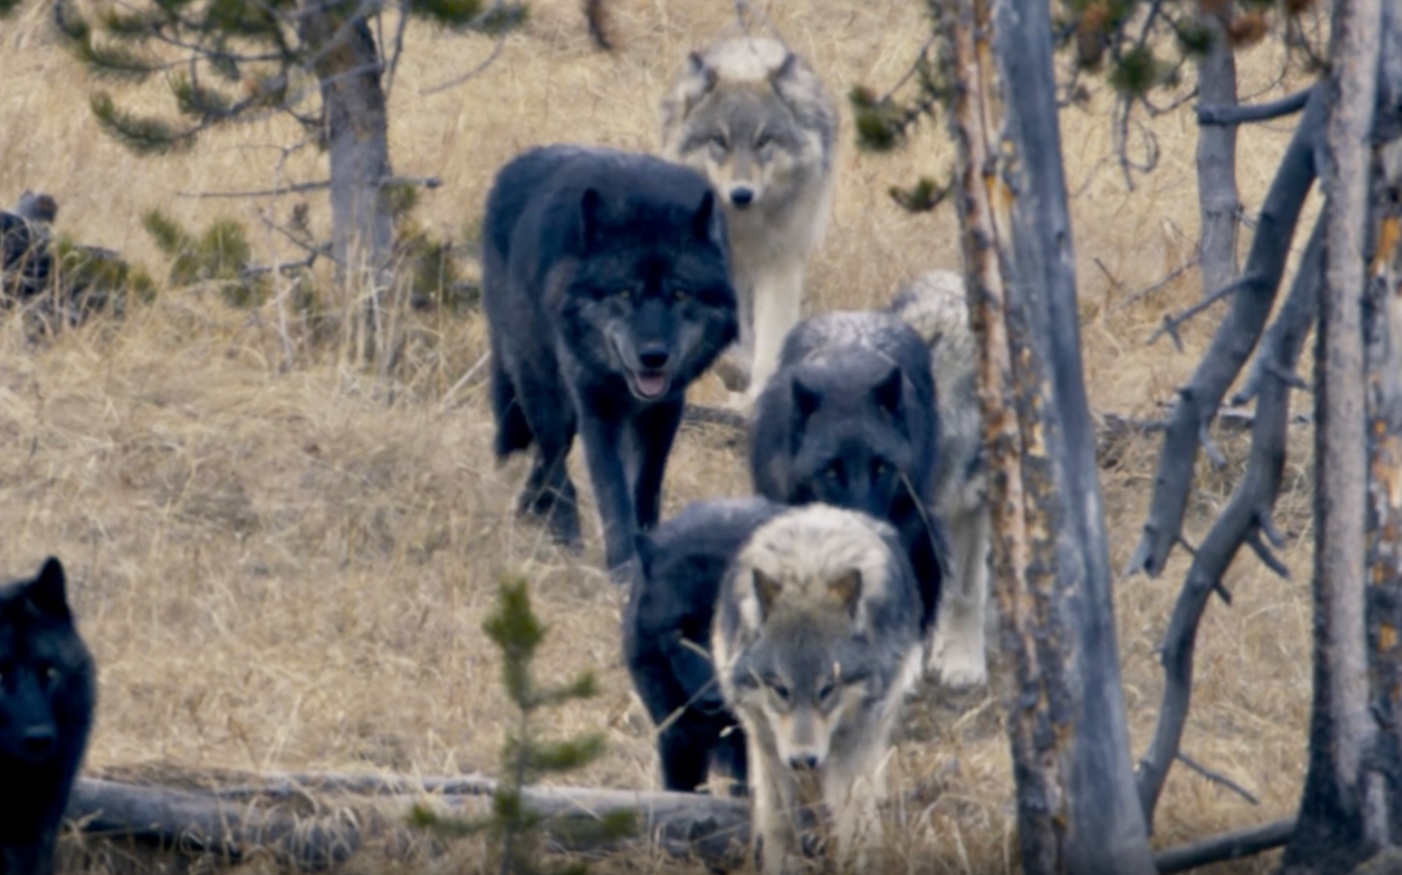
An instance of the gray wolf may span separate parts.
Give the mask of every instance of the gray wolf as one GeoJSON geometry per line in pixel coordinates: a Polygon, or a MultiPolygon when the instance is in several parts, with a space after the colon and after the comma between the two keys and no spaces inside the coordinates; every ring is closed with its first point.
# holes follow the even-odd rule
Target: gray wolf
{"type": "Polygon", "coordinates": [[[699,52],[692,52],[662,101],[662,155],[703,171],[722,200],[728,224],[740,310],[740,340],[721,376],[733,391],[748,387],[747,403],[753,401],[776,367],[783,338],[802,315],[804,263],[824,236],[830,211],[837,115],[833,99],[809,65],[777,39],[743,36],[719,40],[699,52]]]}
{"type": "Polygon", "coordinates": [[[0,728],[0,872],[10,875],[48,875],[53,872],[55,843],[60,822],[88,740],[96,699],[94,663],[78,632],[67,601],[65,573],[58,559],[49,558],[34,578],[0,585],[0,728]]]}
{"type": "Polygon", "coordinates": [[[919,582],[921,629],[932,630],[948,553],[940,522],[930,511],[939,456],[937,412],[929,349],[912,327],[892,314],[876,311],[837,311],[811,316],[793,329],[783,346],[780,367],[756,402],[749,436],[751,473],[756,493],[788,505],[821,502],[860,511],[892,524],[899,533],[919,582]]]}
{"type": "Polygon", "coordinates": [[[518,505],[519,512],[544,519],[558,542],[575,547],[581,542],[575,489],[566,469],[566,458],[578,429],[603,527],[607,567],[615,573],[632,566],[635,533],[657,523],[666,462],[681,418],[687,388],[736,337],[736,297],[729,278],[729,257],[724,217],[705,179],[693,170],[654,157],[606,149],[548,145],[522,154],[501,168],[486,201],[482,270],[484,305],[490,329],[492,407],[497,427],[495,449],[499,459],[535,444],[536,457],[518,505]]]}
{"type": "Polygon", "coordinates": [[[636,536],[641,575],[636,578],[623,619],[624,656],[635,689],[659,731],[657,741],[664,789],[691,792],[703,785],[712,769],[733,779],[732,790],[743,790],[746,784],[745,737],[723,701],[710,656],[712,620],[721,582],[736,554],[757,528],[787,508],[758,497],[694,502],[650,532],[636,536]]]}
{"type": "Polygon", "coordinates": [[[865,514],[817,503],[790,509],[759,527],[739,552],[721,587],[714,620],[712,651],[724,700],[739,718],[747,736],[754,831],[761,841],[761,860],[766,874],[788,871],[800,846],[796,806],[822,801],[831,814],[839,857],[866,871],[866,857],[879,837],[878,802],[884,794],[884,764],[906,689],[920,670],[920,627],[911,605],[918,599],[915,579],[894,529],[865,514]]]}
{"type": "Polygon", "coordinates": [[[991,619],[988,600],[991,524],[983,453],[982,424],[976,369],[978,353],[970,327],[964,283],[960,275],[947,271],[931,271],[906,284],[894,298],[889,311],[909,323],[929,345],[938,406],[938,456],[934,477],[934,510],[949,537],[952,572],[942,588],[928,669],[953,688],[984,684],[987,674],[985,643],[986,623],[991,619]]]}

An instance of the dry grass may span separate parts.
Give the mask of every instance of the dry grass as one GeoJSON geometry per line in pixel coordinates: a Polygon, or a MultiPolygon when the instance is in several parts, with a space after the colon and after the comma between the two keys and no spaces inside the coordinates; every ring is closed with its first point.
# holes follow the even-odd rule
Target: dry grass
{"type": "MultiPolygon", "coordinates": [[[[499,571],[524,567],[551,630],[541,671],[553,681],[592,665],[603,680],[599,698],[566,707],[552,724],[560,730],[605,729],[609,753],[571,782],[643,789],[657,784],[650,736],[619,661],[619,597],[601,575],[595,537],[582,560],[560,554],[510,514],[524,465],[494,466],[488,451],[491,427],[480,381],[444,397],[485,348],[479,319],[419,318],[410,363],[394,381],[310,357],[284,370],[272,313],[230,312],[213,296],[181,291],[135,311],[124,323],[72,332],[43,347],[28,347],[14,322],[0,327],[0,485],[0,568],[19,575],[53,552],[70,566],[81,623],[101,666],[101,707],[86,766],[90,773],[154,763],[185,769],[382,769],[430,774],[493,769],[505,724],[493,650],[480,631],[499,571]]],[[[656,142],[658,95],[685,51],[727,21],[730,3],[611,3],[617,56],[593,51],[576,0],[535,0],[530,27],[509,39],[497,63],[463,86],[426,98],[418,92],[478,63],[491,44],[414,27],[392,99],[392,151],[396,172],[444,179],[419,210],[425,222],[453,236],[475,224],[493,171],[521,148],[546,141],[579,141],[648,149],[656,142]]],[[[59,197],[61,230],[160,267],[138,217],[153,205],[202,225],[218,214],[250,219],[267,207],[284,216],[292,204],[184,199],[180,192],[254,188],[317,176],[316,155],[297,151],[277,175],[278,148],[296,133],[273,122],[213,134],[191,155],[139,160],[99,133],[85,102],[89,82],[47,35],[38,5],[4,30],[0,52],[0,201],[33,186],[59,197]]],[[[1154,843],[1162,846],[1283,816],[1294,810],[1303,773],[1309,685],[1307,440],[1297,432],[1280,515],[1295,581],[1279,581],[1248,555],[1227,576],[1235,605],[1210,607],[1200,636],[1197,692],[1184,750],[1259,795],[1259,808],[1180,768],[1169,778],[1154,843]]],[[[1181,110],[1151,122],[1164,152],[1161,167],[1130,192],[1111,161],[1107,116],[1074,112],[1063,115],[1091,397],[1096,408],[1153,417],[1193,366],[1212,324],[1205,318],[1186,329],[1187,354],[1143,342],[1162,315],[1199,295],[1194,273],[1130,307],[1115,304],[1189,258],[1196,227],[1192,116],[1181,110]]],[[[931,695],[913,708],[897,754],[905,789],[922,788],[901,853],[923,872],[1007,872],[1014,842],[1008,758],[995,703],[931,695]]],[[[835,221],[811,272],[812,307],[875,305],[901,280],[931,266],[958,267],[953,211],[907,216],[888,202],[885,187],[947,168],[952,147],[932,125],[900,156],[858,155],[844,105],[835,221]]],[[[857,81],[882,86],[901,75],[926,28],[915,3],[827,0],[775,9],[774,20],[840,94],[857,81]]],[[[1147,743],[1162,680],[1153,655],[1187,562],[1180,551],[1162,580],[1129,579],[1117,587],[1118,628],[1135,750],[1147,743]]],[[[1103,473],[1113,565],[1122,568],[1142,523],[1156,445],[1132,440],[1103,473]]],[[[685,433],[669,468],[668,505],[747,489],[740,458],[714,440],[685,433]]],[[[1241,183],[1248,209],[1260,203],[1289,124],[1243,133],[1241,183]]],[[[1197,542],[1239,475],[1245,442],[1227,440],[1231,470],[1206,475],[1186,527],[1197,542]]],[[[1245,93],[1266,91],[1277,59],[1266,47],[1247,59],[1245,93]]],[[[630,871],[656,871],[660,860],[614,861],[630,871]]],[[[1217,871],[1266,872],[1257,860],[1217,871]]],[[[699,395],[716,399],[720,387],[707,377],[699,395]]],[[[158,92],[132,99],[158,106],[158,92]]]]}

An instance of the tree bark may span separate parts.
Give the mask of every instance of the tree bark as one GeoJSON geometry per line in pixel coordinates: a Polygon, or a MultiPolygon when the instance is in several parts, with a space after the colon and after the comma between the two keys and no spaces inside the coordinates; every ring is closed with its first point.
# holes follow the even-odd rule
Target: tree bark
{"type": "Polygon", "coordinates": [[[1388,840],[1379,775],[1364,762],[1376,744],[1376,724],[1369,710],[1369,665],[1366,641],[1366,591],[1364,577],[1367,476],[1362,308],[1369,195],[1369,142],[1374,114],[1378,71],[1381,0],[1338,0],[1334,10],[1326,147],[1328,159],[1322,178],[1326,204],[1326,279],[1316,357],[1316,544],[1314,570],[1314,701],[1311,718],[1309,765],[1296,829],[1285,851],[1283,873],[1337,873],[1354,868],[1388,840]]]}
{"type": "Polygon", "coordinates": [[[1018,795],[1018,822],[1023,870],[1028,873],[1151,873],[1155,870],[1130,766],[1094,439],[1081,368],[1072,245],[1053,87],[1049,10],[1042,0],[963,0],[944,8],[942,24],[956,89],[950,116],[959,150],[960,217],[973,326],[980,339],[980,376],[995,528],[993,555],[1002,637],[1004,690],[1018,795]]]}
{"type": "MultiPolygon", "coordinates": [[[[320,83],[324,117],[324,137],[329,154],[332,221],[332,256],[335,262],[337,283],[347,294],[348,304],[362,304],[367,321],[361,341],[368,345],[389,280],[388,262],[392,239],[391,216],[385,182],[391,177],[389,157],[387,103],[383,87],[381,56],[363,9],[355,0],[304,0],[300,10],[299,33],[320,83]]],[[[357,307],[348,305],[347,314],[355,314],[357,307]]]]}
{"type": "MultiPolygon", "coordinates": [[[[1199,266],[1203,296],[1209,295],[1236,279],[1238,265],[1237,250],[1240,205],[1236,175],[1236,126],[1199,126],[1196,156],[1200,219],[1199,266]]],[[[1198,90],[1200,103],[1219,108],[1232,108],[1237,104],[1237,82],[1234,52],[1227,38],[1224,7],[1220,12],[1204,11],[1203,20],[1211,35],[1211,45],[1198,64],[1198,90]]]]}

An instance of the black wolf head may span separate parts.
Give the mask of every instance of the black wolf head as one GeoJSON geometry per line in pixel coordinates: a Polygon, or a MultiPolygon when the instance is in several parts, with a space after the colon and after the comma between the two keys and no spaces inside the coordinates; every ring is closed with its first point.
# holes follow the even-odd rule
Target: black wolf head
{"type": "MultiPolygon", "coordinates": [[[[32,818],[48,807],[56,824],[87,742],[95,701],[94,669],[91,656],[77,632],[67,603],[65,573],[58,559],[49,558],[35,578],[0,586],[0,774],[25,786],[25,810],[10,812],[8,801],[0,798],[4,812],[24,815],[26,829],[34,829],[32,818]]],[[[0,816],[9,823],[0,824],[0,841],[13,837],[7,835],[13,819],[0,816]]]]}
{"type": "Polygon", "coordinates": [[[887,363],[863,367],[848,360],[834,367],[798,368],[793,372],[789,453],[792,459],[792,503],[820,502],[867,513],[877,519],[892,519],[922,486],[929,461],[921,459],[912,434],[916,427],[905,401],[904,378],[900,368],[887,363]]]}
{"type": "Polygon", "coordinates": [[[572,274],[558,301],[563,339],[571,354],[582,362],[586,375],[607,374],[621,380],[635,399],[651,403],[680,393],[737,337],[736,295],[730,279],[729,254],[724,218],[711,191],[703,186],[690,201],[667,200],[634,192],[608,192],[592,187],[584,189],[577,204],[576,251],[572,274]]]}

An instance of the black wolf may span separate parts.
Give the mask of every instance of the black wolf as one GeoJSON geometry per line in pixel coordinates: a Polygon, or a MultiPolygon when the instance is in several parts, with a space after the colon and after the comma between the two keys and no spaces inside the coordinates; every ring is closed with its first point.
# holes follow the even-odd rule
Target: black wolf
{"type": "Polygon", "coordinates": [[[491,337],[493,410],[497,425],[495,449],[499,459],[535,444],[536,460],[519,501],[519,512],[545,518],[557,542],[577,546],[580,539],[575,490],[564,464],[578,428],[604,530],[606,561],[611,571],[623,568],[634,556],[634,534],[657,524],[666,461],[682,414],[685,390],[737,336],[737,316],[724,217],[705,178],[697,172],[654,157],[605,149],[549,145],[517,156],[499,172],[487,200],[484,228],[483,289],[491,337]]]}
{"type": "Polygon", "coordinates": [[[53,871],[53,857],[58,828],[87,742],[96,701],[94,662],[77,631],[67,602],[65,573],[58,559],[49,557],[36,577],[0,586],[0,872],[4,875],[47,875],[53,871]]]}
{"type": "Polygon", "coordinates": [[[929,349],[917,332],[895,315],[873,311],[838,311],[811,317],[798,324],[785,340],[778,370],[758,399],[750,434],[751,473],[756,492],[772,500],[794,505],[818,502],[863,512],[892,524],[898,532],[920,584],[923,631],[932,629],[948,552],[942,526],[931,512],[937,456],[938,417],[929,349]]]}
{"type": "Polygon", "coordinates": [[[693,792],[705,782],[711,767],[730,776],[737,793],[745,788],[747,777],[744,734],[724,704],[709,655],[712,622],[720,585],[734,556],[757,528],[787,508],[759,497],[694,502],[649,534],[638,534],[636,547],[642,571],[635,580],[624,617],[623,632],[625,659],[636,690],[659,731],[658,746],[664,789],[693,792]]]}

